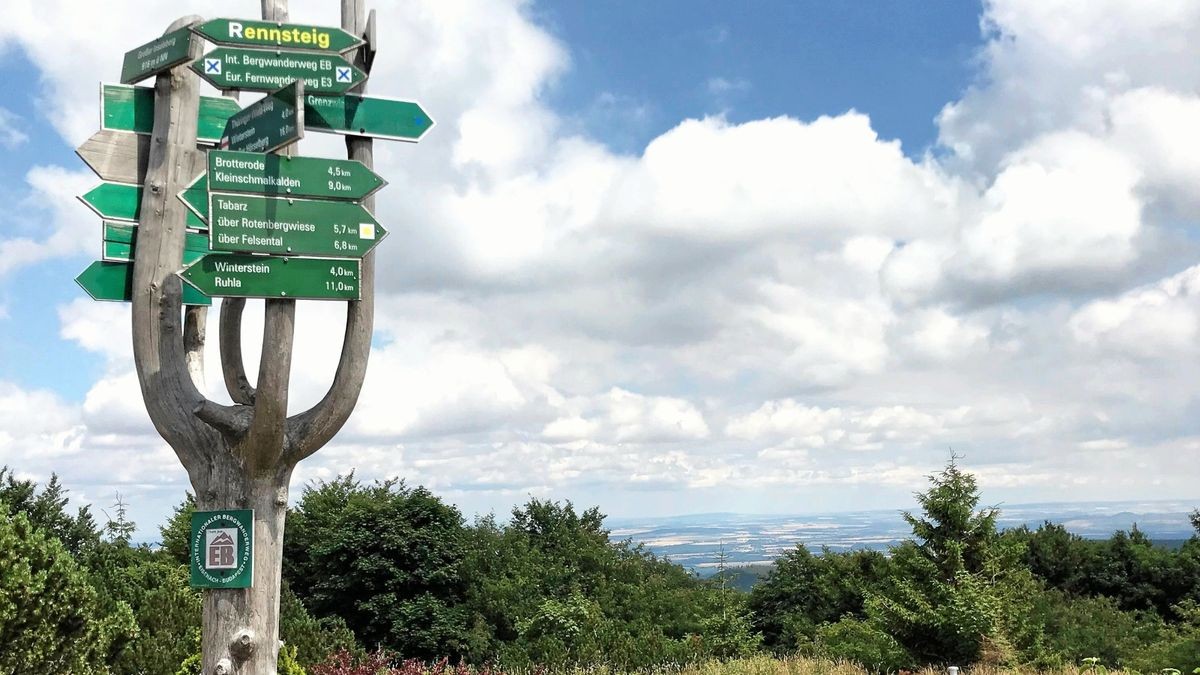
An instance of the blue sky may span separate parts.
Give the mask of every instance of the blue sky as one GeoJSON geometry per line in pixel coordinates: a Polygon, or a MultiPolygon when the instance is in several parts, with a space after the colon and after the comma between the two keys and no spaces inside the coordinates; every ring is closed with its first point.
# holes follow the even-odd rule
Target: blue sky
{"type": "MultiPolygon", "coordinates": [[[[1200,23],[1200,12],[1167,0],[1093,7],[1065,0],[766,2],[553,3],[483,0],[430,4],[385,0],[378,4],[382,44],[371,93],[420,100],[439,124],[420,144],[377,145],[378,169],[391,183],[379,196],[379,215],[392,234],[380,248],[379,306],[371,370],[358,411],[336,442],[299,468],[293,487],[355,468],[365,478],[397,476],[429,486],[470,513],[504,510],[530,495],[573,499],[625,517],[716,511],[787,513],[906,506],[927,473],[958,451],[995,502],[1196,497],[1194,388],[1200,369],[1200,267],[1196,267],[1200,138],[1191,128],[1200,108],[1200,60],[1186,36],[1200,23]]],[[[128,496],[144,529],[162,518],[186,487],[186,477],[142,412],[130,356],[127,309],[87,301],[71,279],[98,254],[98,220],[73,198],[97,182],[71,150],[98,127],[97,85],[117,78],[122,52],[154,36],[178,9],[118,1],[102,9],[69,0],[18,0],[0,32],[0,182],[0,347],[0,461],[36,479],[57,471],[80,499],[107,505],[116,490],[128,496]],[[52,41],[37,16],[63,16],[52,41]]],[[[338,306],[303,306],[292,402],[299,408],[324,393],[340,334],[338,306]]],[[[314,0],[293,1],[294,20],[328,24],[328,7],[314,0]]],[[[338,156],[338,140],[313,133],[300,146],[305,155],[338,156]]],[[[241,1],[220,0],[204,11],[229,17],[256,10],[241,1]]],[[[245,349],[257,353],[257,312],[250,310],[245,349]]],[[[223,399],[212,350],[208,375],[210,397],[223,399]]]]}
{"type": "MultiPolygon", "coordinates": [[[[855,109],[870,115],[873,127],[883,138],[900,140],[906,154],[920,157],[937,140],[934,119],[944,104],[959,95],[977,72],[972,59],[981,42],[978,3],[941,0],[917,7],[901,0],[872,3],[774,2],[738,7],[716,2],[535,3],[528,16],[562,41],[570,53],[570,69],[547,87],[546,102],[581,130],[619,152],[634,153],[683,119],[719,115],[735,123],[780,116],[810,119],[855,109]]],[[[25,269],[19,283],[4,283],[0,302],[17,321],[0,322],[0,377],[33,388],[48,388],[80,402],[101,370],[97,358],[60,339],[58,314],[44,310],[80,296],[72,278],[90,262],[86,254],[25,269]]],[[[40,111],[49,103],[39,87],[27,85],[5,96],[4,107],[20,119],[16,126],[29,139],[0,160],[0,195],[10,204],[26,198],[25,175],[33,166],[51,164],[75,169],[81,162],[40,111]]],[[[37,70],[21,50],[9,48],[0,56],[0,81],[30,83],[29,73],[37,70]]],[[[39,226],[35,203],[4,216],[5,231],[37,235],[39,226]]],[[[89,218],[86,208],[79,204],[77,217],[89,218]]]]}
{"type": "Polygon", "coordinates": [[[878,2],[766,2],[737,5],[720,2],[661,2],[557,3],[535,8],[532,15],[571,48],[571,72],[554,86],[548,99],[559,110],[578,119],[593,134],[621,151],[634,152],[684,118],[723,114],[733,123],[783,115],[807,119],[854,109],[869,113],[880,136],[902,140],[907,153],[920,155],[936,140],[935,117],[945,103],[957,97],[977,72],[972,59],[981,43],[979,3],[945,0],[920,3],[889,0],[878,2]]]}

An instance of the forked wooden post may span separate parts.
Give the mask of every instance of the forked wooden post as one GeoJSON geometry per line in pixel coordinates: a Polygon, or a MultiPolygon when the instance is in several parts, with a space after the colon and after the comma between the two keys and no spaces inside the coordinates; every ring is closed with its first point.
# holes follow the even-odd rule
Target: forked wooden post
{"type": "MultiPolygon", "coordinates": [[[[219,338],[224,379],[234,405],[224,406],[206,399],[197,374],[207,326],[205,313],[182,309],[181,283],[177,275],[183,252],[186,208],[175,196],[198,172],[205,159],[196,146],[198,79],[183,64],[156,77],[155,112],[133,271],[133,343],[136,368],[149,416],[159,433],[172,446],[187,472],[200,510],[254,509],[254,556],[251,588],[206,589],[203,602],[202,672],[206,675],[264,675],[276,673],[279,642],[278,612],[284,526],[290,477],[296,464],[325,445],[347,421],[358,399],[368,359],[373,325],[373,252],[362,259],[361,300],[348,302],[343,348],[333,383],[321,401],[306,412],[286,417],[293,342],[295,300],[267,300],[258,386],[251,386],[245,375],[240,345],[244,300],[225,299],[221,307],[219,338]]],[[[354,35],[365,35],[368,26],[362,0],[342,0],[342,26],[354,35]]],[[[366,138],[347,137],[348,156],[372,167],[372,141],[366,138]]],[[[287,21],[286,0],[261,0],[264,20],[287,21]]],[[[355,62],[366,71],[373,43],[359,49],[355,62]]],[[[173,22],[167,32],[199,21],[191,15],[173,22]]],[[[200,57],[200,41],[193,42],[193,58],[200,57]]],[[[374,199],[368,197],[363,206],[373,211],[374,199]]]]}

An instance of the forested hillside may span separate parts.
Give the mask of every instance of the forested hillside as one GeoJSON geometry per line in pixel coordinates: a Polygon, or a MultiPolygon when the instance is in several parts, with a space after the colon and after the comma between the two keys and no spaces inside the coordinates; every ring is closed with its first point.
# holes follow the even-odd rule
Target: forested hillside
{"type": "MultiPolygon", "coordinates": [[[[284,571],[281,673],[374,673],[383,665],[411,659],[502,670],[601,666],[616,670],[646,669],[766,655],[852,661],[872,671],[892,671],[947,664],[1048,669],[1065,665],[1190,672],[1200,665],[1200,539],[1196,535],[1175,549],[1156,547],[1135,528],[1102,541],[1084,540],[1055,525],[999,532],[996,509],[981,508],[975,479],[952,462],[917,497],[920,509],[905,515],[913,536],[886,553],[792,550],[748,593],[738,590],[731,571],[705,580],[628,542],[612,543],[599,510],[532,499],[504,517],[471,521],[428,490],[396,481],[365,483],[348,476],[307,486],[288,518],[284,571]]],[[[161,550],[133,545],[122,507],[102,527],[88,508],[69,512],[65,491],[55,478],[41,487],[0,470],[0,646],[0,672],[189,673],[197,668],[200,594],[189,588],[186,563],[190,497],[163,526],[161,550]]],[[[1192,519],[1200,536],[1200,513],[1192,519]]]]}

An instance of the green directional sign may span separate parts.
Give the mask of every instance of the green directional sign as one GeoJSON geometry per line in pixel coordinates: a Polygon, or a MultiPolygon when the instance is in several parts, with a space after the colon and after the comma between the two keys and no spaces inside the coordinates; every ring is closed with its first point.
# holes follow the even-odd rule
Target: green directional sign
{"type": "Polygon", "coordinates": [[[212,193],[210,197],[209,218],[209,240],[211,250],[348,258],[360,258],[384,238],[387,232],[367,210],[357,203],[325,200],[307,200],[239,194],[212,193]]]}
{"type": "Polygon", "coordinates": [[[194,216],[204,223],[208,223],[208,202],[209,196],[206,175],[202,174],[178,194],[178,198],[184,203],[194,216]]]}
{"type": "MultiPolygon", "coordinates": [[[[154,111],[154,88],[109,84],[101,84],[101,130],[134,132],[141,134],[152,134],[154,111]]],[[[226,98],[200,97],[197,136],[199,142],[214,144],[220,141],[228,119],[240,109],[236,101],[226,98]]]]}
{"type": "MultiPolygon", "coordinates": [[[[138,221],[140,217],[140,209],[142,198],[142,186],[119,183],[104,182],[78,198],[102,218],[111,220],[138,221]]],[[[194,229],[207,229],[207,225],[194,213],[188,213],[185,226],[194,229]]]]}
{"type": "MultiPolygon", "coordinates": [[[[132,301],[133,264],[126,262],[115,262],[95,261],[74,280],[95,300],[108,301],[132,301]]],[[[186,305],[211,305],[211,299],[185,283],[182,289],[182,302],[186,305]]]]}
{"type": "Polygon", "coordinates": [[[302,81],[298,80],[266,96],[233,116],[228,121],[220,147],[235,150],[268,153],[300,140],[303,136],[303,98],[304,86],[302,81]]]}
{"type": "Polygon", "coordinates": [[[269,22],[254,20],[217,18],[210,20],[191,29],[214,44],[267,48],[283,48],[303,50],[316,50],[343,53],[363,44],[363,40],[339,28],[269,22]]]}
{"type": "Polygon", "coordinates": [[[131,84],[178,65],[191,59],[190,49],[193,33],[186,27],[169,33],[148,43],[126,53],[124,57],[121,78],[122,83],[131,84]]]}
{"type": "Polygon", "coordinates": [[[303,81],[305,91],[312,94],[340,94],[367,80],[367,74],[337,54],[274,50],[266,51],[251,49],[221,47],[205,55],[191,64],[191,68],[216,87],[223,90],[275,91],[297,80],[303,81]]]}
{"type": "MultiPolygon", "coordinates": [[[[103,226],[103,253],[102,258],[107,261],[132,261],[136,245],[137,227],[129,224],[113,222],[105,222],[103,226]]],[[[209,252],[208,237],[198,233],[186,232],[182,260],[184,264],[191,263],[209,252]]]]}
{"type": "Polygon", "coordinates": [[[253,579],[254,521],[254,510],[225,510],[221,511],[197,511],[192,514],[189,543],[190,586],[198,588],[251,588],[253,579]]]}
{"type": "Polygon", "coordinates": [[[435,123],[418,103],[389,98],[371,97],[348,94],[343,96],[332,96],[326,97],[309,95],[305,97],[305,124],[308,129],[325,132],[369,136],[382,139],[417,142],[435,123]]]}
{"type": "Polygon", "coordinates": [[[327,199],[362,200],[387,184],[385,180],[359,161],[273,155],[217,150],[210,150],[208,154],[208,184],[213,191],[327,199]]]}
{"type": "Polygon", "coordinates": [[[205,294],[214,297],[279,298],[343,300],[358,300],[360,296],[361,265],[359,260],[261,256],[233,254],[208,254],[179,273],[184,280],[205,294]]]}

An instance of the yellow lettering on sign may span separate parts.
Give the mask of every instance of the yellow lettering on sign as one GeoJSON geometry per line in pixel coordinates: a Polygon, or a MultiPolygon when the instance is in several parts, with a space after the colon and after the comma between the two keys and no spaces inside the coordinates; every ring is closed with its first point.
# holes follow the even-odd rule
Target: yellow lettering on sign
{"type": "Polygon", "coordinates": [[[315,45],[322,49],[328,49],[331,42],[331,33],[313,27],[306,31],[299,28],[283,29],[276,27],[262,27],[244,26],[238,23],[231,22],[229,28],[230,36],[250,40],[276,44],[287,43],[298,43],[308,45],[315,45]]]}

